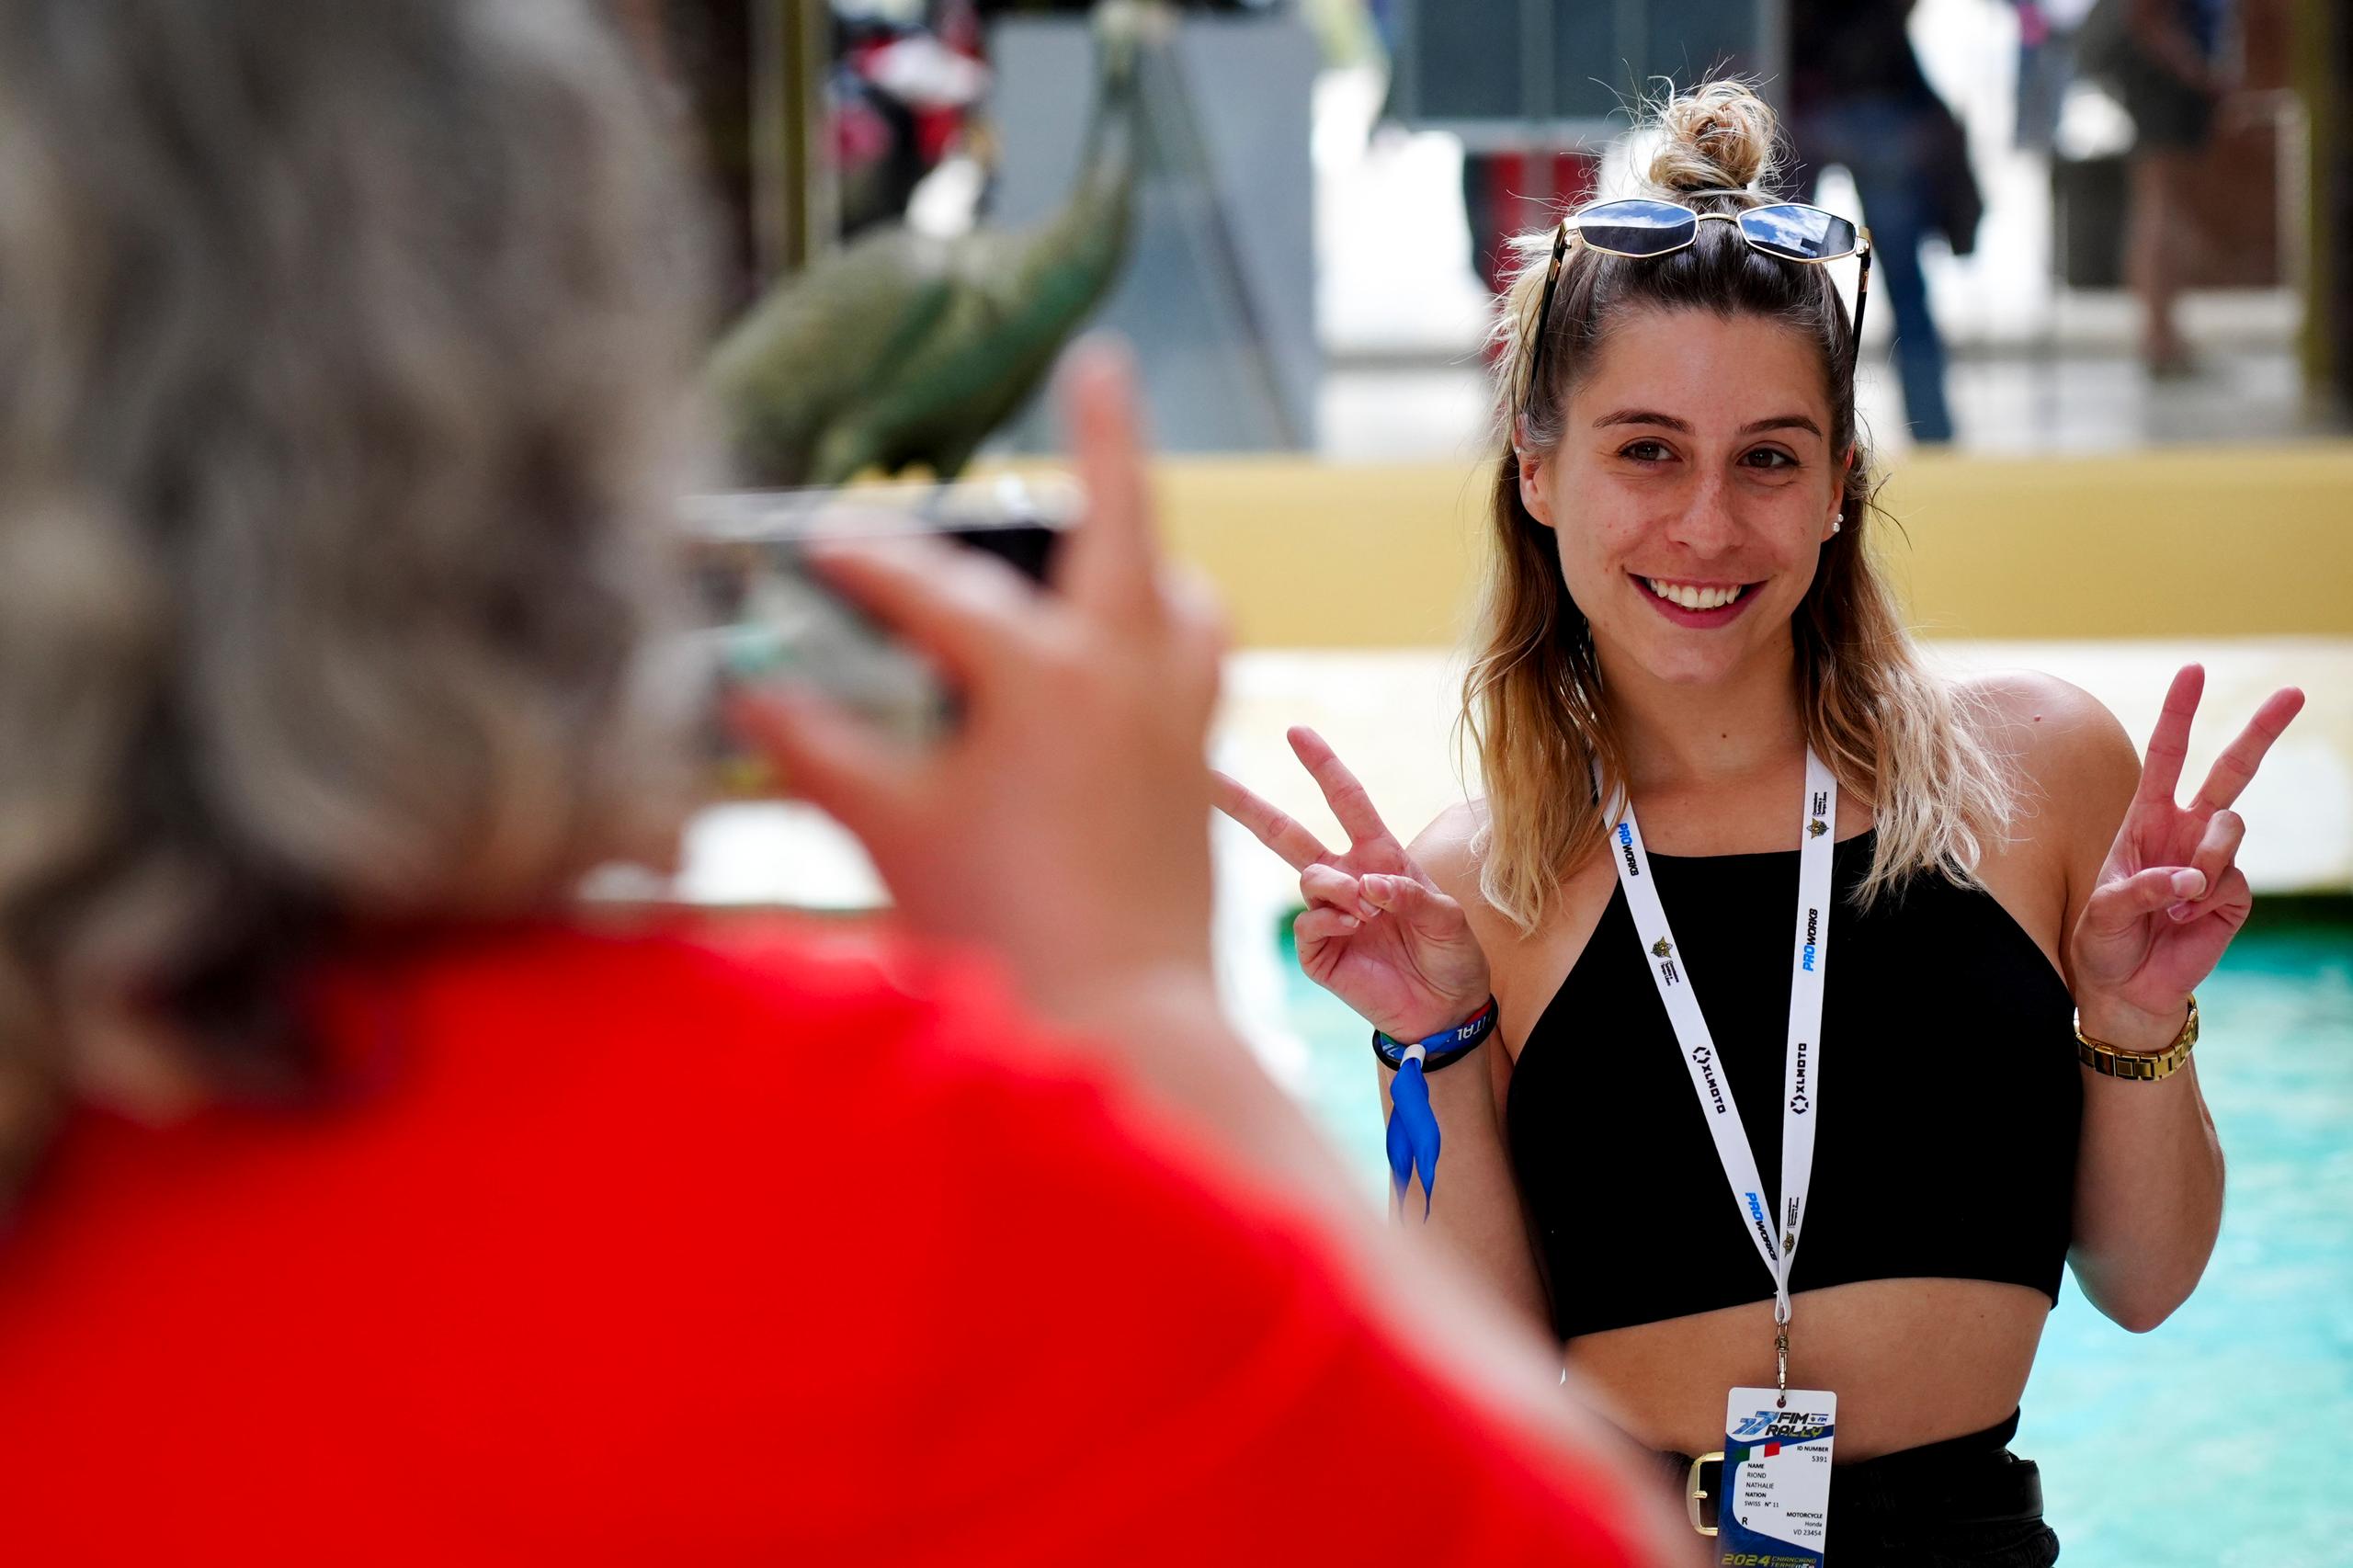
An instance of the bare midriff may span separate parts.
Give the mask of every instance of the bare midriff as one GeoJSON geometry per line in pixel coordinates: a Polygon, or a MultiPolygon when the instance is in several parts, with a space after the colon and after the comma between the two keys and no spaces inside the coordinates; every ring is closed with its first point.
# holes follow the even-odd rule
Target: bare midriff
{"type": "MultiPolygon", "coordinates": [[[[1842,1464],[1984,1430],[2005,1420],[2018,1405],[2051,1302],[2041,1291],[2019,1285],[1961,1279],[1904,1278],[1864,1281],[1801,1293],[1793,1299],[1790,1386],[1829,1391],[1837,1394],[1837,1459],[1842,1464]]],[[[1734,1386],[1772,1387],[1775,1375],[1773,1307],[1765,1301],[1579,1336],[1567,1346],[1568,1363],[1616,1409],[1631,1437],[1653,1449],[1695,1454],[1722,1449],[1727,1392],[1734,1386]]]]}
{"type": "MultiPolygon", "coordinates": [[[[1860,1281],[1796,1295],[1790,1334],[1790,1386],[1829,1391],[1838,1395],[1836,1459],[1847,1463],[1984,1430],[2006,1420],[2018,1405],[2052,1302],[2040,1289],[1961,1278],[1906,1278],[1860,1281]]],[[[1567,1344],[1566,1359],[1628,1435],[1654,1450],[1698,1454],[1722,1449],[1727,1393],[1733,1387],[1770,1387],[1775,1378],[1773,1302],[1767,1297],[1746,1305],[1580,1335],[1567,1344]]],[[[1516,1055],[1578,958],[1616,887],[1615,866],[1598,857],[1568,876],[1550,929],[1524,941],[1495,930],[1495,981],[1507,1051],[1516,1055]]],[[[2065,912],[2063,881],[2040,845],[2013,843],[1987,856],[1977,870],[1982,881],[2055,967],[2065,912]]],[[[1653,852],[1696,856],[1742,853],[1779,846],[1771,824],[1739,820],[1726,801],[1643,806],[1645,829],[1657,820],[1653,852]]],[[[1853,795],[1841,795],[1837,838],[1852,838],[1872,825],[1869,806],[1853,795]]],[[[1753,1271],[1759,1295],[1768,1287],[1763,1265],[1743,1247],[1733,1267],[1753,1271]]],[[[1755,795],[1777,801],[1795,794],[1794,779],[1755,795]]],[[[1607,1267],[1640,1267],[1637,1260],[1608,1260],[1607,1267]]]]}

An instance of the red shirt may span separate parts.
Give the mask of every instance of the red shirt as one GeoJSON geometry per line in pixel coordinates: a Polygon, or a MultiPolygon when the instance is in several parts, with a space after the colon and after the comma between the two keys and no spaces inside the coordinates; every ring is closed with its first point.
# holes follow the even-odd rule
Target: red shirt
{"type": "Polygon", "coordinates": [[[300,1112],[219,1108],[162,1129],[79,1113],[0,1249],[0,1556],[12,1562],[662,1561],[1051,1562],[1627,1562],[1595,1482],[1522,1461],[1511,1437],[1402,1355],[1348,1295],[1306,1225],[1229,1179],[1110,1088],[1051,1060],[979,971],[904,957],[888,967],[808,931],[750,952],[686,939],[537,929],[347,968],[324,989],[323,1032],[342,1069],[333,1104],[300,1112]]]}

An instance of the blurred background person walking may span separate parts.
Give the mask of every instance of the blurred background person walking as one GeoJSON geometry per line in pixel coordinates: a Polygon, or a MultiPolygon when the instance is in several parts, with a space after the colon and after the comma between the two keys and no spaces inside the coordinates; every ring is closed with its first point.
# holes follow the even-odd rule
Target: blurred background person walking
{"type": "Polygon", "coordinates": [[[1931,234],[1943,234],[1956,256],[1972,251],[1983,208],[1961,127],[1923,74],[1906,30],[1911,0],[1792,0],[1790,11],[1790,131],[1802,200],[1813,201],[1823,169],[1835,165],[1849,172],[1874,242],[1885,297],[1894,322],[1893,353],[1902,386],[1904,414],[1914,439],[1927,444],[1949,443],[1955,433],[1946,389],[1946,350],[1931,308],[1919,253],[1931,234]]]}
{"type": "Polygon", "coordinates": [[[2177,304],[2196,246],[2191,179],[2214,134],[2217,112],[2232,81],[2223,60],[2230,0],[2100,0],[2085,26],[2082,69],[2113,85],[2133,123],[2125,270],[2142,310],[2141,354],[2151,374],[2164,379],[2189,374],[2195,368],[2177,320],[2177,304]]]}

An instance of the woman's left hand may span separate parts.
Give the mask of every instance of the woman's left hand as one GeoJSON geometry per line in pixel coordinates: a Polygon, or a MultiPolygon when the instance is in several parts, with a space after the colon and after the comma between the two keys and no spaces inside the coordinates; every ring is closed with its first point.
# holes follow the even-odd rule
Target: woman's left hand
{"type": "Polygon", "coordinates": [[[2177,674],[2150,741],[2138,789],[2069,941],[2069,965],[2086,1034],[2131,1049],[2162,1049],[2181,1028],[2190,994],[2211,972],[2252,909],[2250,887],[2234,862],[2245,825],[2231,806],[2254,777],[2265,755],[2302,706],[2304,694],[2292,687],[2273,693],[2217,761],[2188,807],[2175,798],[2203,683],[2203,668],[2193,664],[2177,674]]]}

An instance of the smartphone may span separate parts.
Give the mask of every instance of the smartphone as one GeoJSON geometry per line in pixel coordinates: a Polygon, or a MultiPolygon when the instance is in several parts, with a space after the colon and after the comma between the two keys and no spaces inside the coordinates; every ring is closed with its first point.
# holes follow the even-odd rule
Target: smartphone
{"type": "Polygon", "coordinates": [[[810,688],[902,742],[922,746],[941,739],[956,723],[957,696],[933,663],[835,592],[809,566],[806,549],[816,540],[924,536],[992,554],[1035,582],[1046,582],[1061,541],[1082,510],[1075,480],[1049,476],[996,478],[943,485],[862,487],[855,490],[734,492],[693,495],[683,504],[697,597],[696,647],[710,699],[704,725],[710,779],[721,796],[740,797],[780,794],[786,783],[723,722],[721,699],[727,691],[786,681],[810,688]]]}

